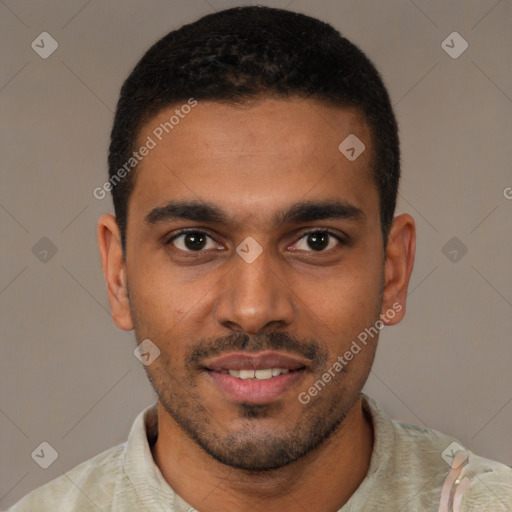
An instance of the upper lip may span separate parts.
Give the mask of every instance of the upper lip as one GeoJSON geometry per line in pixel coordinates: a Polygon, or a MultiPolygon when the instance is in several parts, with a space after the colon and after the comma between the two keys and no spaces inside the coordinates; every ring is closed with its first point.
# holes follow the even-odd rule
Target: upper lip
{"type": "Polygon", "coordinates": [[[220,356],[206,360],[203,364],[209,370],[215,371],[230,370],[253,370],[275,368],[294,370],[309,366],[308,360],[290,354],[272,351],[267,351],[258,353],[240,352],[233,352],[220,356]]]}

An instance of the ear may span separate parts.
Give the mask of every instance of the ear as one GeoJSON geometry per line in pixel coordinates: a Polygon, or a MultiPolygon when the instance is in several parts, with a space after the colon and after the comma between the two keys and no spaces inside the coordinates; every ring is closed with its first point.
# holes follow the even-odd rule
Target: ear
{"type": "Polygon", "coordinates": [[[112,317],[115,324],[119,329],[126,330],[133,330],[133,323],[131,317],[128,296],[126,274],[126,265],[124,260],[119,229],[114,216],[109,214],[105,214],[100,217],[98,224],[98,242],[101,256],[103,272],[106,280],[108,296],[112,313],[112,317]]]}
{"type": "Polygon", "coordinates": [[[405,310],[408,286],[414,262],[416,243],[415,221],[409,214],[402,214],[394,218],[388,239],[386,254],[384,284],[381,319],[387,325],[393,325],[399,323],[405,315],[405,310]]]}

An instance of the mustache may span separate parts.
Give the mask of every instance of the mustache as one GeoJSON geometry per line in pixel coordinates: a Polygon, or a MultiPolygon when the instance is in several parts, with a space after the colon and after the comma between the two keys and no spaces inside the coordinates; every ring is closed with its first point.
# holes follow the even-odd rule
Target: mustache
{"type": "Polygon", "coordinates": [[[307,340],[300,340],[296,337],[283,332],[270,332],[268,333],[255,335],[251,336],[245,333],[233,333],[227,336],[208,340],[201,341],[196,347],[191,348],[186,358],[188,364],[199,367],[204,359],[221,355],[225,353],[236,351],[257,352],[267,350],[283,351],[300,355],[308,359],[318,366],[325,364],[328,358],[328,354],[315,339],[307,340]]]}

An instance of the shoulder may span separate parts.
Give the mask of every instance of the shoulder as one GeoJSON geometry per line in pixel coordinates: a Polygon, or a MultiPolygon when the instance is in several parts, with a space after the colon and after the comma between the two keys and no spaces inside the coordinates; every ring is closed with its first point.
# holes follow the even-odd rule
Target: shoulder
{"type": "Polygon", "coordinates": [[[415,466],[418,473],[423,473],[424,481],[437,475],[442,475],[442,484],[438,492],[441,510],[448,512],[503,512],[512,510],[512,468],[501,463],[477,455],[462,445],[457,439],[431,428],[392,421],[396,436],[396,444],[397,454],[403,462],[415,466]]]}
{"type": "Polygon", "coordinates": [[[391,420],[384,411],[369,397],[365,396],[363,403],[366,410],[371,413],[375,436],[374,453],[372,457],[370,476],[371,487],[378,486],[381,491],[381,501],[402,505],[406,510],[437,510],[441,512],[499,512],[512,511],[512,468],[500,463],[477,455],[465,447],[455,438],[428,427],[391,420]]]}
{"type": "Polygon", "coordinates": [[[36,489],[31,492],[10,508],[7,512],[67,512],[76,511],[85,512],[101,510],[105,511],[109,510],[112,502],[116,479],[122,468],[122,460],[126,442],[113,447],[80,464],[59,477],[36,489]]]}

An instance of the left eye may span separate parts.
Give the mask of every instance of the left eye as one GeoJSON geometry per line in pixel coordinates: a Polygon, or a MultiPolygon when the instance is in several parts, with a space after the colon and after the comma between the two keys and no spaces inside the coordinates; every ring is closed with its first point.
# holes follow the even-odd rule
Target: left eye
{"type": "Polygon", "coordinates": [[[334,247],[341,242],[339,237],[327,231],[315,231],[304,234],[294,246],[295,249],[307,251],[311,249],[316,252],[320,252],[328,250],[334,247]]]}

